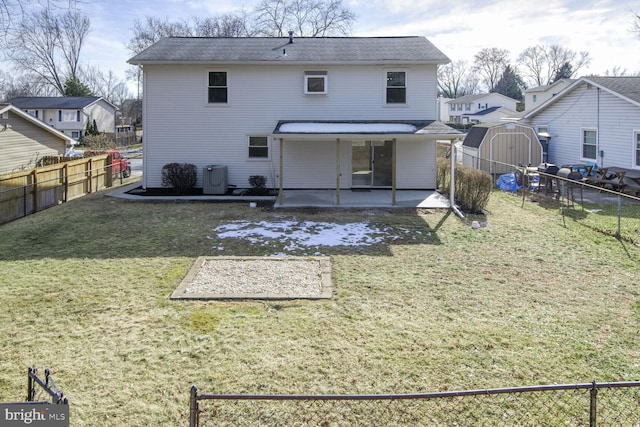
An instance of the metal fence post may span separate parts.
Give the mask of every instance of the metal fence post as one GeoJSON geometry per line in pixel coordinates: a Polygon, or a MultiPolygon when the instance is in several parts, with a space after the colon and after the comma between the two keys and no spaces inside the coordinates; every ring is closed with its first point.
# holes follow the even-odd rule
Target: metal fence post
{"type": "Polygon", "coordinates": [[[199,423],[198,416],[198,405],[197,392],[197,388],[194,384],[191,388],[190,397],[190,416],[189,427],[198,427],[199,423]]]}
{"type": "Polygon", "coordinates": [[[597,423],[597,395],[598,391],[595,379],[592,384],[592,388],[590,390],[590,416],[589,427],[596,427],[597,423]]]}

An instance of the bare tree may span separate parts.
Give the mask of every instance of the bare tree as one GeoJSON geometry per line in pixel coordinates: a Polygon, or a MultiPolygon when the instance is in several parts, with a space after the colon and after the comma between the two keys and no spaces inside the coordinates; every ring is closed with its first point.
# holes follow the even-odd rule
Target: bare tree
{"type": "Polygon", "coordinates": [[[138,54],[159,40],[164,37],[186,37],[193,36],[193,30],[188,21],[169,21],[168,19],[162,20],[158,18],[147,16],[144,21],[136,19],[132,28],[133,34],[128,43],[127,47],[131,53],[138,54]]]}
{"type": "MultiPolygon", "coordinates": [[[[29,4],[40,3],[33,0],[0,0],[0,31],[6,34],[9,31],[13,24],[20,21],[25,13],[29,4]]],[[[71,8],[75,6],[76,2],[75,0],[47,0],[47,6],[52,9],[65,7],[67,8],[71,8]]]]}
{"type": "Polygon", "coordinates": [[[570,77],[576,76],[581,69],[587,66],[592,61],[588,52],[576,52],[558,45],[537,45],[526,48],[518,57],[518,64],[524,69],[523,76],[531,87],[541,86],[551,84],[558,75],[570,64],[571,73],[570,77]]]}
{"type": "Polygon", "coordinates": [[[126,84],[126,81],[118,79],[110,69],[106,74],[94,67],[82,68],[82,81],[84,81],[94,95],[103,97],[104,98],[115,105],[121,106],[125,100],[131,98],[132,95],[129,90],[126,84]]]}
{"type": "Polygon", "coordinates": [[[290,30],[296,32],[298,36],[307,37],[342,36],[350,34],[352,26],[356,19],[355,14],[342,5],[342,0],[262,0],[254,11],[255,17],[255,27],[260,35],[266,36],[281,37],[287,34],[290,30]]]}
{"type": "Polygon", "coordinates": [[[438,67],[438,86],[444,97],[454,99],[458,97],[470,94],[469,89],[465,86],[470,70],[468,62],[464,60],[460,60],[438,67]]]}
{"type": "Polygon", "coordinates": [[[254,35],[254,30],[251,29],[247,14],[243,12],[236,14],[226,14],[202,19],[197,17],[194,18],[194,32],[197,37],[246,37],[254,35]]]}
{"type": "Polygon", "coordinates": [[[505,49],[501,49],[493,47],[484,49],[474,56],[474,69],[481,75],[488,90],[491,93],[494,89],[496,84],[502,75],[509,62],[509,51],[505,49]]]}
{"type": "Polygon", "coordinates": [[[28,96],[50,96],[56,94],[51,90],[51,86],[38,77],[30,74],[22,74],[18,75],[0,70],[0,99],[2,102],[6,102],[15,97],[28,96]]]}
{"type": "Polygon", "coordinates": [[[90,29],[89,19],[69,10],[61,16],[56,16],[49,8],[26,16],[21,23],[16,25],[9,35],[7,55],[14,66],[24,72],[34,74],[51,86],[60,94],[64,94],[64,82],[69,78],[77,78],[77,72],[82,45],[90,29]]]}

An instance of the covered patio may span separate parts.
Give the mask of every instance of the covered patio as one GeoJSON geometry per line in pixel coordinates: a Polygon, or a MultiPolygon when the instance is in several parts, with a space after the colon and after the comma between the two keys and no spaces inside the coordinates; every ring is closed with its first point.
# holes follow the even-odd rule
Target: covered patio
{"type": "Polygon", "coordinates": [[[315,206],[356,207],[415,207],[450,208],[449,200],[436,192],[436,140],[444,140],[453,143],[464,135],[460,132],[438,121],[421,120],[391,121],[280,121],[273,132],[273,139],[279,141],[279,169],[277,173],[278,196],[275,207],[315,206]]]}

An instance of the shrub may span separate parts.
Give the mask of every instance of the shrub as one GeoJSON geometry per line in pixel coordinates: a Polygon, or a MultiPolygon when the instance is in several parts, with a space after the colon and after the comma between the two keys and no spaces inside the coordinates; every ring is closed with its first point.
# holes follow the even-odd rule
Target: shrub
{"type": "Polygon", "coordinates": [[[162,185],[165,186],[173,187],[177,193],[183,193],[195,186],[197,178],[197,170],[195,165],[190,163],[170,163],[163,166],[162,171],[162,185]]]}
{"type": "Polygon", "coordinates": [[[256,195],[264,195],[268,193],[266,186],[267,180],[265,176],[259,175],[250,176],[248,181],[251,186],[250,193],[256,195]]]}
{"type": "Polygon", "coordinates": [[[85,135],[82,140],[82,144],[89,150],[108,150],[115,149],[117,146],[116,142],[111,139],[104,134],[99,134],[97,135],[85,135]]]}
{"type": "MultiPolygon", "coordinates": [[[[491,176],[488,172],[479,170],[458,164],[456,164],[455,175],[455,201],[463,211],[474,213],[478,213],[482,211],[488,203],[493,185],[493,180],[491,176]]],[[[451,188],[450,175],[450,163],[448,159],[438,159],[437,174],[438,184],[440,188],[444,193],[448,194],[451,188]]]]}

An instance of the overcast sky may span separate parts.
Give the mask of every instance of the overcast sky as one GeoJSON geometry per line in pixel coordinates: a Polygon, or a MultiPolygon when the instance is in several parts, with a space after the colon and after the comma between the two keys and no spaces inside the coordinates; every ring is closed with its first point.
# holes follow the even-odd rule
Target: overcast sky
{"type": "MultiPolygon", "coordinates": [[[[357,17],[352,36],[398,36],[417,35],[426,37],[452,60],[467,60],[471,63],[475,54],[484,48],[497,47],[509,50],[514,60],[525,48],[538,44],[550,45],[555,44],[577,51],[589,51],[592,58],[591,66],[579,74],[603,74],[617,66],[630,72],[640,72],[640,35],[633,32],[634,11],[640,13],[640,0],[483,0],[473,1],[451,0],[343,0],[343,4],[351,9],[357,17]]],[[[212,16],[236,11],[243,8],[249,12],[258,0],[85,0],[79,6],[91,18],[92,30],[83,54],[83,60],[105,71],[110,69],[123,78],[130,54],[124,46],[131,37],[134,20],[152,16],[173,20],[212,16]]]]}

